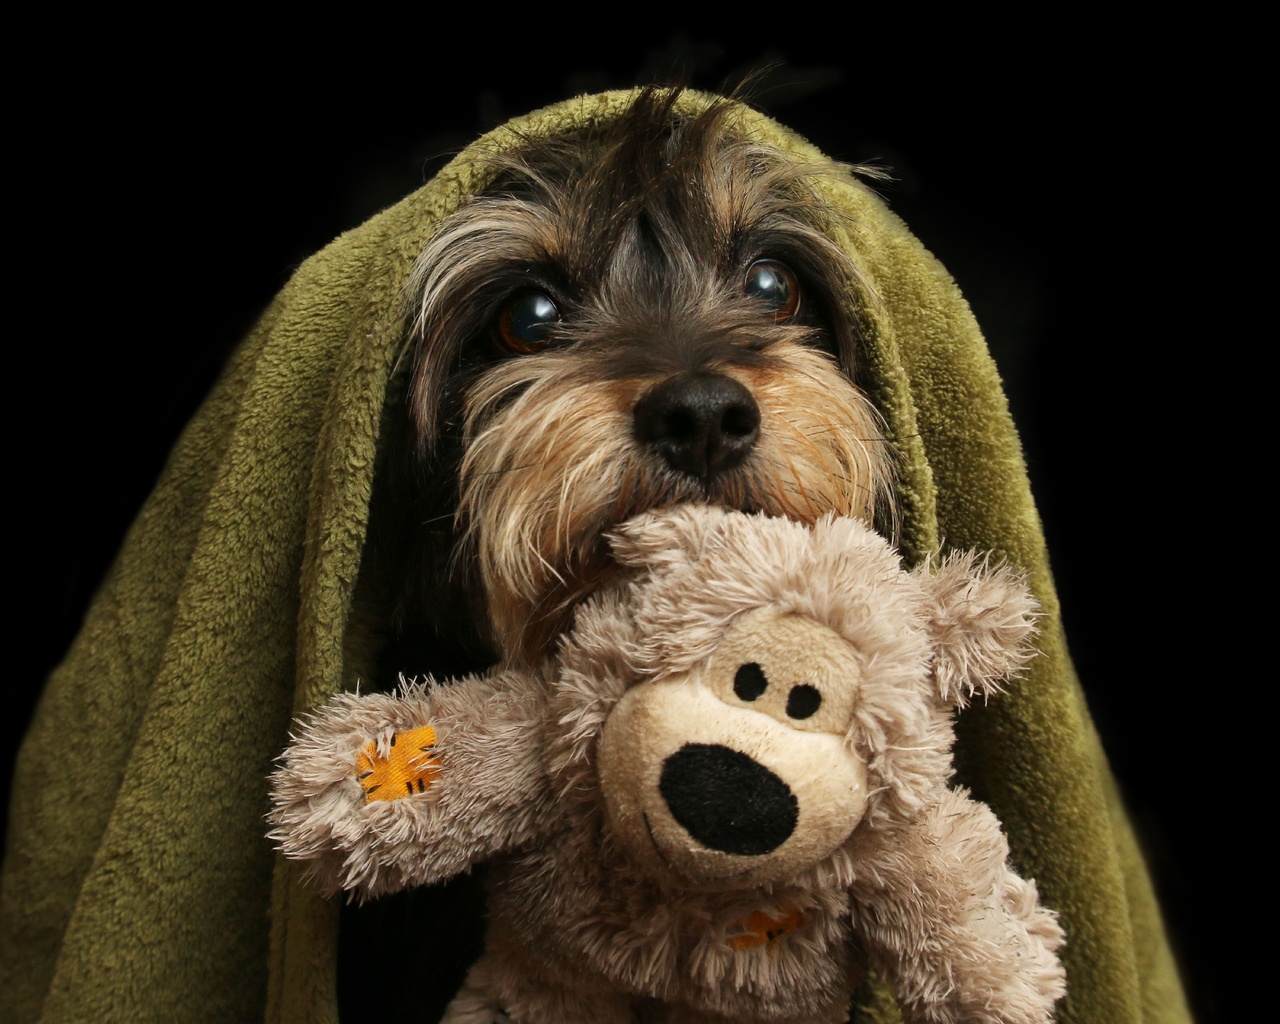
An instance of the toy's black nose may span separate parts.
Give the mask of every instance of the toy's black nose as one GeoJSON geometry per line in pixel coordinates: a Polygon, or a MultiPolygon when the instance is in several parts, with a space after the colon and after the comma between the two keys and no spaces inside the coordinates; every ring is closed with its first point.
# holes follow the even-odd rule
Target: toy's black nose
{"type": "Polygon", "coordinates": [[[798,819],[798,802],[784,781],[749,756],[721,745],[687,744],[665,760],[658,787],[674,818],[694,839],[707,848],[740,855],[759,855],[771,852],[785,842],[794,830],[798,819]]]}
{"type": "Polygon", "coordinates": [[[707,484],[717,474],[738,465],[754,446],[759,435],[759,409],[750,391],[736,380],[717,373],[700,372],[677,375],[652,388],[637,403],[634,410],[634,429],[638,439],[656,449],[673,470],[693,475],[707,484]]]}

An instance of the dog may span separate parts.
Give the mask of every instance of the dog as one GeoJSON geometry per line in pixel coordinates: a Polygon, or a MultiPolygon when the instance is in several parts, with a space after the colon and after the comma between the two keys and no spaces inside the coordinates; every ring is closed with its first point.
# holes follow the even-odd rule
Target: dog
{"type": "Polygon", "coordinates": [[[621,119],[571,135],[531,140],[491,158],[492,184],[438,227],[418,259],[406,294],[407,384],[389,430],[397,438],[374,500],[371,539],[394,630],[384,662],[387,675],[473,671],[499,660],[525,666],[541,658],[570,623],[575,605],[614,573],[603,538],[615,524],[646,510],[692,500],[811,523],[826,512],[857,516],[892,530],[893,455],[878,412],[859,385],[859,328],[855,297],[875,301],[858,268],[830,236],[838,221],[815,184],[824,175],[854,173],[836,165],[809,166],[735,131],[732,101],[718,100],[698,114],[681,113],[678,89],[642,89],[621,119]]]}

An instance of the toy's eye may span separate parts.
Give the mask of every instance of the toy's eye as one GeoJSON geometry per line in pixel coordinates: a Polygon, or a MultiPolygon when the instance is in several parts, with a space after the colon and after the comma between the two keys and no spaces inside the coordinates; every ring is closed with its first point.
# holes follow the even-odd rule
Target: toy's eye
{"type": "Polygon", "coordinates": [[[768,682],[760,665],[753,662],[742,664],[735,673],[734,692],[742,700],[748,702],[754,701],[764,693],[768,686],[768,682]]]}
{"type": "Polygon", "coordinates": [[[772,314],[774,319],[780,323],[794,316],[800,308],[801,291],[795,275],[786,265],[776,260],[762,259],[751,264],[747,269],[744,281],[744,290],[747,295],[760,301],[772,314]]]}
{"type": "Polygon", "coordinates": [[[550,328],[560,320],[560,313],[554,301],[544,293],[536,291],[526,291],[519,293],[508,300],[500,311],[495,326],[495,339],[500,346],[511,353],[522,355],[538,352],[548,345],[550,328]]]}
{"type": "Polygon", "coordinates": [[[789,717],[795,719],[807,719],[816,713],[822,704],[822,697],[820,691],[814,686],[807,684],[800,684],[792,688],[789,693],[786,706],[786,712],[789,717]]]}

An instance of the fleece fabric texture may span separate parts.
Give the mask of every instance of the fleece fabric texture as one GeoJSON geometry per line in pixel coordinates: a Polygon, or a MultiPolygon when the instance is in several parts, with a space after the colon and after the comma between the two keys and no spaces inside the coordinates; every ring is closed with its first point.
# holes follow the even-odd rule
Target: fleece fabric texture
{"type": "MultiPolygon", "coordinates": [[[[520,119],[480,140],[416,193],[333,242],[301,267],[239,349],[210,398],[183,435],[96,598],[77,642],[49,681],[19,758],[0,894],[0,1019],[11,1022],[267,1021],[336,1022],[337,907],[301,883],[302,870],[277,858],[263,836],[268,772],[287,739],[290,719],[368,672],[353,590],[361,558],[380,422],[402,342],[399,296],[415,258],[438,222],[484,184],[484,150],[617,116],[628,93],[577,98],[520,119]]],[[[1058,1011],[1061,1022],[1173,1024],[1190,1020],[1152,891],[1067,654],[1040,524],[999,378],[969,309],[945,270],[868,189],[832,181],[820,186],[851,217],[844,243],[876,292],[860,311],[866,342],[861,378],[884,414],[901,456],[902,547],[913,562],[944,546],[990,550],[1027,569],[1044,611],[1039,657],[1009,694],[960,718],[959,779],[1004,822],[1018,871],[1037,880],[1044,902],[1062,915],[1069,993],[1058,1011]]],[[[806,160],[824,159],[810,145],[770,120],[744,108],[740,122],[763,141],[806,160]]],[[[859,996],[858,1022],[901,1021],[892,1000],[874,979],[859,996]]]]}

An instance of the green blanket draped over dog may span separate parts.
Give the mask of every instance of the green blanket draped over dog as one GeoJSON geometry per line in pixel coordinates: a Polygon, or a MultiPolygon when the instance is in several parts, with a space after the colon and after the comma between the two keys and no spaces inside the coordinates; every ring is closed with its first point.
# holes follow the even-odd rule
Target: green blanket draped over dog
{"type": "MultiPolygon", "coordinates": [[[[9,1021],[336,1021],[337,909],[302,884],[302,869],[276,858],[263,834],[267,775],[287,739],[290,717],[357,681],[369,668],[355,598],[382,414],[403,339],[400,291],[433,226],[484,184],[484,149],[535,136],[617,116],[627,93],[575,99],[521,119],[481,139],[420,190],[311,257],[277,297],[184,434],[94,602],[79,639],[49,681],[19,759],[0,901],[0,1018],[9,1021]]],[[[959,777],[1003,819],[1019,872],[1037,879],[1043,900],[1062,915],[1069,990],[1058,1018],[1083,1024],[1189,1020],[1153,894],[1068,657],[1037,513],[997,373],[970,311],[947,273],[868,189],[829,179],[818,187],[851,218],[842,240],[879,297],[861,310],[867,352],[859,376],[883,412],[901,454],[902,547],[910,560],[947,547],[991,549],[1028,570],[1045,611],[1038,659],[1007,696],[960,719],[959,777]]],[[[743,108],[741,122],[761,140],[810,161],[823,159],[812,147],[766,118],[743,108]]],[[[860,993],[858,1021],[900,1021],[892,1000],[874,980],[860,993]]],[[[371,950],[372,971],[398,951],[371,950]]],[[[447,917],[423,926],[448,930],[447,917]]]]}

